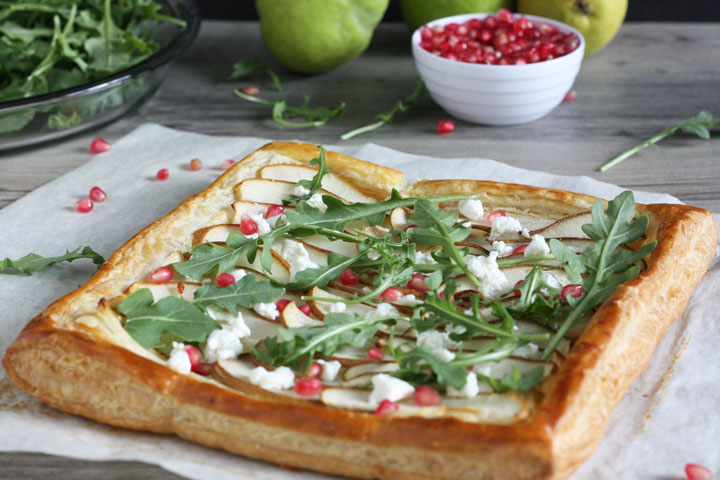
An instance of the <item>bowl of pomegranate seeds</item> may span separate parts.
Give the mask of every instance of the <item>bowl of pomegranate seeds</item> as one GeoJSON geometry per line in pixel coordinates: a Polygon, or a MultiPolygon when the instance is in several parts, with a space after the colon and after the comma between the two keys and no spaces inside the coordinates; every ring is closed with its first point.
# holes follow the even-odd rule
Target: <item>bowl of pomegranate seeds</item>
{"type": "Polygon", "coordinates": [[[412,50],[417,68],[433,99],[450,114],[468,122],[497,126],[522,124],[540,119],[559,105],[572,86],[581,66],[585,48],[584,38],[577,30],[561,22],[536,16],[514,14],[506,10],[501,10],[494,14],[469,14],[447,17],[433,21],[415,31],[412,37],[412,50]]]}

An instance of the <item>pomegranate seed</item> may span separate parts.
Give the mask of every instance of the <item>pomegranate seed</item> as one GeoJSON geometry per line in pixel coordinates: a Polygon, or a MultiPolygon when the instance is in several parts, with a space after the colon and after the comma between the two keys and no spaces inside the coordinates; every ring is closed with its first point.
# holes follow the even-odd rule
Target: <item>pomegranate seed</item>
{"type": "Polygon", "coordinates": [[[294,390],[297,395],[305,397],[311,397],[315,396],[322,390],[323,386],[322,382],[316,378],[302,378],[296,382],[294,390]]]}
{"type": "Polygon", "coordinates": [[[278,311],[278,312],[282,312],[290,302],[290,300],[286,299],[279,299],[276,303],[276,307],[278,311]]]}
{"type": "Polygon", "coordinates": [[[707,468],[703,466],[689,463],[685,465],[685,470],[688,480],[712,480],[713,476],[712,472],[707,468]]]}
{"type": "Polygon", "coordinates": [[[386,301],[392,303],[398,300],[403,294],[399,288],[395,287],[389,287],[377,297],[386,301]]]}
{"type": "Polygon", "coordinates": [[[91,142],[90,149],[92,153],[97,154],[105,152],[110,149],[110,145],[104,138],[98,137],[91,142]]]}
{"type": "Polygon", "coordinates": [[[267,209],[264,218],[270,218],[284,213],[285,209],[282,205],[270,205],[267,209]]]}
{"type": "Polygon", "coordinates": [[[202,361],[202,354],[198,348],[192,345],[185,345],[184,349],[188,356],[191,364],[191,369],[196,368],[202,361]]]}
{"type": "Polygon", "coordinates": [[[88,198],[84,198],[75,202],[74,208],[77,212],[84,213],[88,213],[93,209],[94,205],[92,200],[88,198]]]}
{"type": "Polygon", "coordinates": [[[476,30],[482,28],[482,22],[478,19],[472,19],[468,21],[468,25],[471,29],[476,30]]]}
{"type": "Polygon", "coordinates": [[[170,282],[174,276],[174,271],[171,267],[167,266],[162,266],[157,269],[149,274],[147,278],[148,282],[158,284],[162,284],[170,282]]]}
{"type": "Polygon", "coordinates": [[[375,411],[375,415],[382,416],[388,416],[394,412],[398,411],[399,407],[397,403],[387,399],[384,399],[379,405],[375,411]]]}
{"type": "Polygon", "coordinates": [[[208,376],[211,374],[214,364],[212,363],[199,363],[192,371],[197,374],[204,376],[208,376]]]}
{"type": "Polygon", "coordinates": [[[318,378],[322,375],[323,369],[322,365],[320,363],[316,362],[312,362],[307,372],[306,376],[312,378],[318,378]]]}
{"type": "Polygon", "coordinates": [[[494,210],[489,213],[487,217],[487,224],[491,226],[495,218],[501,217],[505,217],[506,213],[502,210],[494,210]]]}
{"type": "Polygon", "coordinates": [[[521,254],[524,253],[528,245],[529,244],[522,244],[517,247],[512,251],[511,255],[521,254]]]}
{"type": "Polygon", "coordinates": [[[240,229],[244,236],[248,236],[257,233],[258,227],[257,223],[247,215],[243,214],[241,218],[241,227],[240,229]]]}
{"type": "Polygon", "coordinates": [[[524,65],[528,63],[527,59],[520,57],[521,58],[517,58],[514,63],[516,65],[524,65]]]}
{"type": "Polygon", "coordinates": [[[368,351],[366,357],[370,360],[381,360],[384,358],[384,354],[382,350],[380,348],[376,347],[371,347],[368,351]]]}
{"type": "Polygon", "coordinates": [[[482,30],[479,36],[480,40],[484,43],[487,44],[491,41],[493,36],[491,31],[489,30],[482,30]]]}
{"type": "Polygon", "coordinates": [[[163,168],[158,171],[156,175],[158,180],[163,181],[168,179],[169,177],[169,170],[165,168],[163,168]]]}
{"type": "MultiPolygon", "coordinates": [[[[446,299],[444,292],[440,292],[439,295],[440,298],[444,300],[446,299]]],[[[455,302],[455,297],[454,294],[451,298],[450,302],[455,302]]]]}
{"type": "Polygon", "coordinates": [[[198,171],[202,169],[202,161],[198,158],[194,158],[190,161],[189,166],[191,171],[198,171]]]}
{"type": "Polygon", "coordinates": [[[575,100],[577,96],[577,92],[574,90],[569,90],[562,101],[567,102],[569,103],[575,101],[575,100]]]}
{"type": "Polygon", "coordinates": [[[108,196],[100,187],[96,186],[93,186],[89,193],[89,197],[92,201],[97,202],[102,202],[106,200],[108,196]]]}
{"type": "Polygon", "coordinates": [[[425,293],[429,290],[426,284],[425,276],[421,273],[417,272],[412,274],[412,278],[407,284],[407,288],[413,289],[423,293],[425,293]]]}
{"type": "Polygon", "coordinates": [[[312,315],[311,314],[311,309],[310,305],[306,304],[298,307],[301,312],[308,316],[312,315]]]}
{"type": "Polygon", "coordinates": [[[445,25],[445,31],[452,32],[457,30],[458,26],[458,24],[452,22],[445,25]]]}
{"type": "Polygon", "coordinates": [[[246,87],[241,91],[244,93],[251,96],[255,96],[259,94],[259,90],[256,86],[252,85],[246,87]]]}
{"type": "Polygon", "coordinates": [[[439,394],[436,390],[431,387],[427,386],[419,386],[415,391],[413,396],[415,404],[418,406],[437,406],[441,404],[441,398],[439,394]]]}
{"type": "Polygon", "coordinates": [[[444,58],[451,60],[456,60],[458,59],[457,54],[456,54],[453,52],[447,52],[440,55],[444,58]]]}
{"type": "Polygon", "coordinates": [[[429,27],[425,26],[427,27],[423,27],[420,33],[422,39],[427,41],[432,39],[434,35],[432,30],[429,27]]]}
{"type": "Polygon", "coordinates": [[[227,170],[232,167],[235,163],[235,161],[230,159],[229,159],[222,162],[221,167],[222,170],[227,170]]]}
{"type": "Polygon", "coordinates": [[[419,228],[418,225],[417,225],[411,224],[413,225],[409,225],[404,228],[403,231],[406,232],[410,229],[417,228],[419,228]]]}
{"type": "MultiPolygon", "coordinates": [[[[513,295],[516,296],[520,296],[522,293],[519,289],[515,289],[513,292],[513,295]]],[[[514,286],[514,288],[516,288],[520,286],[523,282],[523,280],[519,280],[514,286]]]]}
{"type": "Polygon", "coordinates": [[[497,11],[496,15],[498,19],[499,20],[505,22],[512,22],[513,20],[513,15],[509,10],[505,9],[501,9],[497,11]]]}
{"type": "Polygon", "coordinates": [[[359,284],[359,278],[357,274],[349,268],[344,269],[339,278],[342,285],[350,286],[359,284]]]}
{"type": "Polygon", "coordinates": [[[216,284],[218,288],[224,288],[235,283],[236,281],[235,277],[229,273],[219,273],[216,278],[216,284]]]}
{"type": "Polygon", "coordinates": [[[449,120],[440,120],[437,125],[437,129],[438,133],[442,135],[450,133],[454,131],[455,127],[455,125],[453,121],[449,120]]]}
{"type": "Polygon", "coordinates": [[[578,298],[584,293],[584,289],[581,285],[571,284],[562,288],[561,293],[561,299],[566,300],[568,295],[570,295],[574,298],[578,298]]]}

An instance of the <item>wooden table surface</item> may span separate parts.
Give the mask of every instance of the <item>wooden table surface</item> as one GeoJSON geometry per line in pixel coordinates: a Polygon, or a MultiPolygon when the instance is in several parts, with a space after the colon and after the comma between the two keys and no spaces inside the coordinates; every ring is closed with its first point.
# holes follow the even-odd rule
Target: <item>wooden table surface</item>
{"type": "MultiPolygon", "coordinates": [[[[510,127],[482,127],[456,120],[456,132],[441,137],[434,131],[438,120],[450,118],[427,97],[409,112],[398,116],[392,125],[348,141],[355,143],[372,142],[407,152],[442,157],[485,157],[516,166],[569,175],[586,175],[630,188],[669,193],[690,204],[720,212],[720,139],[703,140],[687,135],[673,137],[603,174],[596,171],[601,164],[658,131],[707,109],[720,116],[720,24],[627,23],[609,47],[585,60],[575,85],[577,101],[561,105],[547,117],[529,125],[510,127]]],[[[409,47],[409,35],[403,24],[381,25],[368,51],[360,58],[326,75],[311,77],[283,73],[287,98],[294,103],[311,94],[313,106],[348,102],[344,117],[319,128],[306,130],[282,129],[272,122],[267,108],[238,99],[231,90],[249,85],[250,81],[224,81],[234,61],[256,57],[271,60],[261,41],[257,23],[207,21],[194,45],[172,65],[162,86],[154,97],[124,118],[102,128],[36,148],[0,153],[0,207],[89,160],[89,142],[98,134],[112,143],[142,123],[153,122],[175,128],[210,134],[296,139],[322,144],[341,143],[340,134],[371,121],[376,113],[390,109],[394,102],[411,92],[416,74],[409,47]]],[[[0,453],[0,478],[39,478],[52,475],[54,479],[117,479],[124,478],[163,479],[179,478],[157,467],[131,462],[86,462],[38,454],[0,453]]],[[[270,82],[260,78],[252,80],[269,96],[274,96],[270,82]]]]}

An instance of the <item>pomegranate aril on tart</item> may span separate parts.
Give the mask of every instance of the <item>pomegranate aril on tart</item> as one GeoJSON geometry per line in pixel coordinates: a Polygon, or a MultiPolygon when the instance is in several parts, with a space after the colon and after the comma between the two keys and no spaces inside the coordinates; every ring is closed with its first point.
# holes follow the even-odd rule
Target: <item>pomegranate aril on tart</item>
{"type": "Polygon", "coordinates": [[[286,299],[281,299],[276,302],[276,309],[281,313],[286,307],[290,302],[290,300],[286,299]]]}
{"type": "Polygon", "coordinates": [[[92,187],[89,193],[89,198],[94,202],[102,202],[107,199],[108,195],[99,187],[95,186],[93,187],[92,187]]]}
{"type": "Polygon", "coordinates": [[[110,144],[104,139],[100,137],[96,137],[91,143],[90,148],[92,153],[97,154],[105,152],[110,149],[110,144]]]}
{"type": "Polygon", "coordinates": [[[235,277],[229,273],[224,272],[217,275],[216,280],[216,284],[218,288],[224,288],[230,285],[235,283],[236,281],[235,277]]]}
{"type": "Polygon", "coordinates": [[[371,347],[368,351],[366,357],[370,360],[381,360],[384,358],[384,354],[382,350],[380,348],[376,347],[371,347]]]}
{"type": "Polygon", "coordinates": [[[323,369],[322,365],[317,362],[313,362],[310,366],[307,372],[306,376],[312,378],[318,378],[322,375],[323,369]]]}
{"type": "Polygon", "coordinates": [[[685,465],[685,470],[688,480],[712,480],[713,476],[712,472],[707,468],[703,466],[689,463],[685,465]]]}
{"type": "Polygon", "coordinates": [[[399,410],[398,404],[390,400],[386,399],[379,404],[374,413],[379,416],[387,416],[399,410]]]}
{"type": "Polygon", "coordinates": [[[223,170],[227,170],[232,167],[235,163],[235,161],[230,159],[223,161],[223,163],[221,165],[221,169],[223,170]]]}
{"type": "Polygon", "coordinates": [[[428,286],[427,288],[425,277],[422,273],[417,272],[412,274],[412,278],[407,284],[407,288],[413,289],[418,291],[424,293],[428,291],[428,286]]]}
{"type": "Polygon", "coordinates": [[[340,283],[346,286],[351,286],[359,284],[359,278],[357,274],[349,268],[344,269],[339,278],[340,283]]]}
{"type": "Polygon", "coordinates": [[[198,158],[194,158],[190,161],[189,166],[191,171],[198,171],[202,169],[202,161],[198,158]]]}
{"type": "Polygon", "coordinates": [[[267,209],[264,218],[270,218],[284,213],[285,209],[284,206],[280,205],[270,205],[267,209]]]}
{"type": "Polygon", "coordinates": [[[158,171],[156,175],[157,179],[161,181],[167,180],[169,177],[169,170],[165,168],[163,168],[158,171]]]}
{"type": "Polygon", "coordinates": [[[491,227],[493,220],[499,217],[503,217],[507,216],[505,212],[502,210],[494,210],[489,213],[487,217],[487,222],[491,227]]]}
{"type": "Polygon", "coordinates": [[[295,384],[295,393],[300,396],[306,397],[310,397],[315,396],[320,393],[323,387],[322,382],[316,378],[300,378],[295,384]]]}
{"type": "Polygon", "coordinates": [[[214,364],[212,363],[206,363],[202,362],[190,370],[194,373],[204,376],[208,376],[211,374],[214,364]]]}
{"type": "Polygon", "coordinates": [[[561,291],[561,298],[565,301],[570,294],[573,298],[577,298],[581,296],[584,292],[584,288],[580,285],[575,284],[571,284],[563,287],[561,291]]]}
{"type": "Polygon", "coordinates": [[[298,307],[300,311],[304,313],[305,315],[310,316],[311,314],[311,309],[310,305],[306,304],[298,307]]]}
{"type": "Polygon", "coordinates": [[[87,213],[92,210],[94,205],[92,200],[89,198],[85,198],[75,202],[74,207],[75,210],[80,213],[87,213]]]}
{"type": "Polygon", "coordinates": [[[440,135],[451,133],[455,129],[455,125],[453,121],[449,120],[440,120],[437,125],[437,130],[440,135]]]}
{"type": "Polygon", "coordinates": [[[415,391],[413,397],[414,401],[417,406],[437,406],[441,404],[441,399],[440,395],[436,390],[431,387],[423,385],[418,387],[415,391]]]}
{"type": "Polygon", "coordinates": [[[198,348],[192,345],[187,345],[183,348],[187,354],[190,361],[191,366],[191,370],[196,368],[202,361],[202,354],[198,348]]]}
{"type": "Polygon", "coordinates": [[[518,289],[517,288],[518,287],[523,283],[523,280],[519,280],[514,286],[515,290],[513,291],[513,295],[518,296],[522,295],[521,294],[521,291],[518,289]]]}
{"type": "Polygon", "coordinates": [[[517,247],[512,251],[511,255],[521,254],[524,253],[528,245],[529,244],[522,244],[517,247]]]}
{"type": "Polygon", "coordinates": [[[174,276],[174,271],[171,267],[167,266],[162,266],[157,269],[148,275],[147,280],[151,283],[160,284],[169,283],[174,276]]]}
{"type": "Polygon", "coordinates": [[[257,233],[258,227],[257,223],[247,215],[243,215],[241,218],[241,227],[240,229],[243,234],[247,236],[257,233]]]}
{"type": "Polygon", "coordinates": [[[378,296],[378,300],[384,300],[388,302],[392,303],[398,300],[403,294],[401,290],[396,287],[389,287],[378,296]]]}

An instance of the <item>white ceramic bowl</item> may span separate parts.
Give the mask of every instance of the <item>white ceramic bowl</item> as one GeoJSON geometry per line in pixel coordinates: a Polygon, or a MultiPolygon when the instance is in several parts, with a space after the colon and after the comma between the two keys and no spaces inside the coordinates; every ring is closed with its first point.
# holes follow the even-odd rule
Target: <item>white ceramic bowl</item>
{"type": "MultiPolygon", "coordinates": [[[[541,62],[522,65],[496,65],[476,64],[446,59],[420,48],[420,28],[413,33],[411,43],[416,66],[434,101],[450,114],[455,117],[469,122],[497,126],[522,124],[534,121],[546,115],[562,102],[563,98],[571,88],[580,69],[585,49],[585,41],[581,33],[564,23],[542,17],[524,15],[536,23],[543,22],[553,26],[563,33],[575,33],[581,41],[579,47],[565,56],[541,62]]],[[[477,13],[452,16],[429,22],[427,26],[443,25],[453,22],[460,24],[474,18],[482,19],[489,15],[477,13]]]]}

